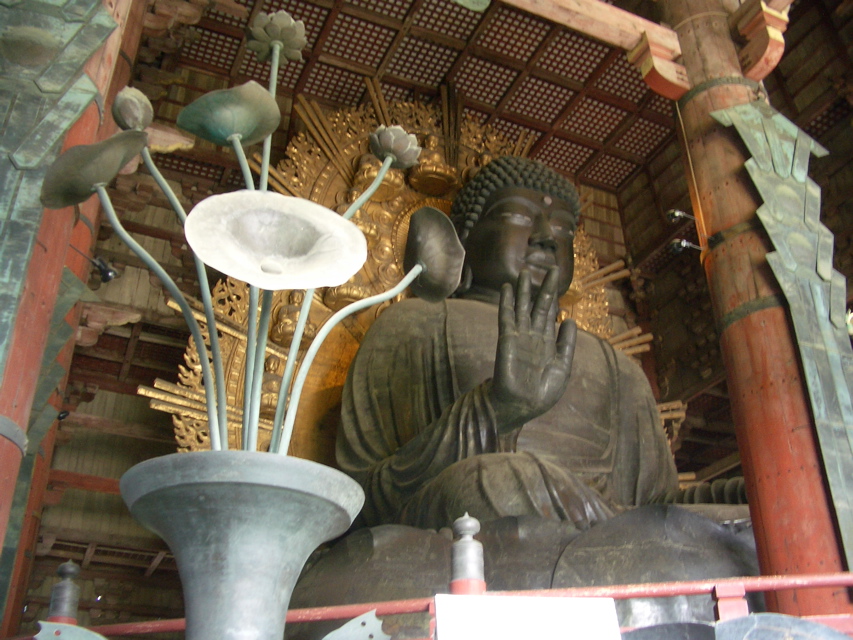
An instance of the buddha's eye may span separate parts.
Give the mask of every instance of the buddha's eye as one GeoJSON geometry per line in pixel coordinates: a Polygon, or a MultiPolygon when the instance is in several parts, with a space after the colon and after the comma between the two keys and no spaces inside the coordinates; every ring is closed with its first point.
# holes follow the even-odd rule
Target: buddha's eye
{"type": "Polygon", "coordinates": [[[554,235],[569,238],[574,237],[575,233],[575,226],[573,221],[559,217],[555,217],[550,220],[550,226],[554,235]]]}
{"type": "Polygon", "coordinates": [[[531,217],[527,214],[515,212],[503,212],[501,215],[501,220],[514,225],[528,227],[532,226],[533,222],[531,217]]]}

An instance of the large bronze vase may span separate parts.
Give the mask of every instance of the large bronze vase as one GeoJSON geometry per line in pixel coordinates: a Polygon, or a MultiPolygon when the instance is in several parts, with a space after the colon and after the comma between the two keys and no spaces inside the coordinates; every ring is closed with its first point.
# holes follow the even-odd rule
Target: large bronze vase
{"type": "Polygon", "coordinates": [[[121,492],[133,516],[146,527],[162,537],[175,555],[184,592],[188,640],[281,640],[292,589],[307,558],[318,545],[345,532],[363,504],[363,491],[356,482],[336,470],[307,460],[266,453],[242,451],[209,451],[175,454],[149,460],[130,469],[121,479],[121,492]]]}

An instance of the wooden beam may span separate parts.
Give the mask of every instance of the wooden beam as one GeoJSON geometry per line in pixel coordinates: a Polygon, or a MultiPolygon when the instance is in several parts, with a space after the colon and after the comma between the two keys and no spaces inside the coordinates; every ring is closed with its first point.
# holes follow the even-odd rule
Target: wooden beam
{"type": "Polygon", "coordinates": [[[671,29],[599,0],[504,0],[508,4],[514,6],[562,25],[615,47],[628,51],[636,47],[644,33],[660,49],[660,55],[665,55],[668,60],[673,61],[681,55],[680,45],[676,33],[671,29]]]}
{"type": "MultiPolygon", "coordinates": [[[[84,356],[113,363],[119,364],[123,367],[128,356],[126,352],[120,352],[95,346],[97,347],[80,347],[75,350],[75,357],[80,356],[84,356]]],[[[134,357],[130,363],[134,367],[142,368],[157,372],[161,372],[169,374],[175,373],[176,363],[167,361],[146,359],[139,357],[134,357]]],[[[123,382],[127,381],[127,373],[123,377],[119,372],[118,380],[123,382]]]]}
{"type": "Polygon", "coordinates": [[[85,569],[89,567],[96,550],[97,550],[97,543],[90,543],[88,545],[81,564],[81,567],[85,569]]]}
{"type": "Polygon", "coordinates": [[[62,490],[73,489],[115,495],[120,495],[119,480],[112,478],[107,478],[74,472],[56,469],[51,469],[48,478],[48,485],[53,487],[54,490],[58,489],[62,490]]]}
{"type": "Polygon", "coordinates": [[[146,570],[144,575],[146,578],[150,577],[159,566],[163,560],[168,552],[161,550],[155,557],[150,564],[146,570]]]}
{"type": "Polygon", "coordinates": [[[696,481],[701,482],[707,481],[717,477],[740,466],[741,462],[740,454],[735,452],[716,462],[696,472],[695,477],[696,481]]]}
{"type": "MultiPolygon", "coordinates": [[[[141,535],[124,535],[113,532],[100,532],[75,528],[59,527],[47,527],[40,532],[40,537],[52,539],[52,547],[75,546],[84,547],[90,543],[94,543],[103,548],[114,549],[120,549],[145,553],[152,557],[162,550],[168,549],[164,542],[154,534],[146,531],[141,531],[141,535]]],[[[40,546],[37,555],[46,555],[40,552],[44,549],[40,546]]],[[[57,552],[56,547],[52,551],[57,552]]]]}
{"type": "Polygon", "coordinates": [[[142,423],[131,422],[114,420],[93,415],[74,412],[61,422],[60,431],[73,433],[85,430],[120,436],[142,440],[174,444],[174,438],[169,430],[142,423]]]}
{"type": "Polygon", "coordinates": [[[130,338],[128,340],[124,356],[124,361],[118,377],[122,381],[126,381],[133,361],[137,345],[142,329],[142,323],[136,323],[133,326],[130,338]]]}

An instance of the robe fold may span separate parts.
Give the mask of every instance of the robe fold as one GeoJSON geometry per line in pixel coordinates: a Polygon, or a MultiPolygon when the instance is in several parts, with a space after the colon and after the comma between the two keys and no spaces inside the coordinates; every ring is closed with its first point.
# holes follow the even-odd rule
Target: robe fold
{"type": "Polygon", "coordinates": [[[677,476],[647,378],[636,364],[594,335],[579,330],[568,389],[554,407],[510,434],[501,437],[489,395],[498,335],[497,306],[476,301],[450,300],[434,304],[412,298],[386,308],[368,332],[350,368],[343,395],[342,419],[337,442],[337,459],[341,468],[363,485],[367,497],[362,516],[366,525],[397,523],[429,528],[448,526],[466,511],[485,522],[507,515],[535,515],[566,521],[582,531],[630,506],[650,503],[677,485],[677,476]]]}

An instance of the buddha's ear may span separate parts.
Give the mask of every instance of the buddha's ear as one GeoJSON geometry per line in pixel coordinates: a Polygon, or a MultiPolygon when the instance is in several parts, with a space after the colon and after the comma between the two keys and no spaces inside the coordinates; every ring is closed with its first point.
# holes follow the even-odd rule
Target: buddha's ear
{"type": "Polygon", "coordinates": [[[469,265],[466,262],[463,266],[462,274],[459,285],[453,293],[451,297],[457,297],[463,295],[471,288],[473,279],[472,271],[469,265]]]}
{"type": "Polygon", "coordinates": [[[422,273],[410,286],[411,291],[418,297],[430,302],[438,302],[445,299],[456,290],[461,278],[465,253],[452,224],[446,214],[432,207],[426,206],[415,211],[411,217],[404,259],[404,269],[408,272],[416,265],[420,265],[423,269],[422,273]]]}

